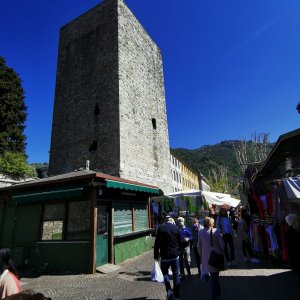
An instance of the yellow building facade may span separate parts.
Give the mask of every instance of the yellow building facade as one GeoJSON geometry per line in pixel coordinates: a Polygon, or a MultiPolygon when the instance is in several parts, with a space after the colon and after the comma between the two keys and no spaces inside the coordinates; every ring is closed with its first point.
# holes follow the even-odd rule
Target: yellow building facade
{"type": "Polygon", "coordinates": [[[192,169],[181,159],[171,150],[170,152],[171,164],[172,184],[173,188],[173,192],[177,192],[187,190],[195,189],[199,190],[200,188],[199,179],[200,179],[197,172],[196,172],[192,169]]]}
{"type": "Polygon", "coordinates": [[[182,186],[183,190],[187,190],[194,189],[199,190],[199,179],[198,174],[186,165],[185,163],[181,162],[181,166],[182,182],[182,186]]]}

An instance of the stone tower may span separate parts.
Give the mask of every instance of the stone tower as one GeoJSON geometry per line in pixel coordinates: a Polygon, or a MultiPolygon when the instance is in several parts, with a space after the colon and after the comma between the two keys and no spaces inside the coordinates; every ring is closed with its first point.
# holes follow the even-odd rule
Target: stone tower
{"type": "Polygon", "coordinates": [[[161,51],[122,0],[105,0],[100,4],[61,28],[59,46],[55,96],[51,142],[49,173],[55,175],[69,172],[85,167],[86,161],[90,161],[90,169],[97,170],[104,173],[158,186],[166,193],[171,191],[170,155],[163,75],[161,51]]]}

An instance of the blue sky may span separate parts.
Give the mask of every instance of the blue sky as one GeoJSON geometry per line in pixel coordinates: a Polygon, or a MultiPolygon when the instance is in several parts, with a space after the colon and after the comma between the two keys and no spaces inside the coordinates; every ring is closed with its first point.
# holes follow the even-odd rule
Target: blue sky
{"type": "MultiPolygon", "coordinates": [[[[249,138],[253,132],[270,132],[270,142],[275,142],[280,135],[299,127],[300,117],[295,108],[300,99],[300,0],[251,0],[246,1],[236,0],[126,0],[127,4],[157,44],[162,49],[169,130],[170,146],[194,149],[204,145],[212,144],[231,139],[249,138]]],[[[28,162],[47,162],[49,154],[58,44],[60,27],[99,3],[99,0],[31,0],[27,1],[11,0],[1,2],[0,35],[0,55],[6,59],[7,65],[15,69],[23,81],[28,109],[28,117],[26,130],[28,162]]]]}

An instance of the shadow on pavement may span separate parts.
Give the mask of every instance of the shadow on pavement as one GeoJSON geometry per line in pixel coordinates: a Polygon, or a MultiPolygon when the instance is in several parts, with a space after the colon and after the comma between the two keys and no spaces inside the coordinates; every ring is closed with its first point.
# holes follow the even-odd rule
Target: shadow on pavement
{"type": "Polygon", "coordinates": [[[19,269],[18,271],[20,278],[30,278],[32,279],[40,277],[44,275],[49,276],[63,276],[74,275],[78,275],[83,274],[78,272],[64,271],[60,271],[50,270],[52,271],[45,269],[46,270],[27,269],[19,269]]]}
{"type": "MultiPolygon", "coordinates": [[[[161,299],[157,299],[145,297],[140,297],[142,298],[127,298],[125,299],[125,298],[121,300],[160,300],[161,299]]],[[[110,300],[112,299],[108,299],[106,300],[110,300]]]]}
{"type": "Polygon", "coordinates": [[[138,271],[136,272],[119,272],[119,274],[124,275],[135,277],[134,281],[151,281],[151,272],[149,271],[138,271]]]}
{"type": "MultiPolygon", "coordinates": [[[[222,300],[280,300],[284,299],[293,300],[299,300],[298,290],[299,291],[298,283],[294,274],[290,271],[282,271],[284,272],[269,276],[258,276],[254,274],[250,276],[234,275],[222,276],[221,272],[220,282],[222,293],[222,300]]],[[[201,282],[195,274],[192,278],[181,281],[181,300],[194,299],[209,299],[210,295],[210,280],[207,282],[201,282]]]]}

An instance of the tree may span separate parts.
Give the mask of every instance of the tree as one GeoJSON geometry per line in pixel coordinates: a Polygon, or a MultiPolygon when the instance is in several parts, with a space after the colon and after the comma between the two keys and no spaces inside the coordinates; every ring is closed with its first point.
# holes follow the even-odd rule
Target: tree
{"type": "Polygon", "coordinates": [[[13,69],[6,66],[6,63],[3,57],[0,57],[0,173],[11,176],[19,177],[31,177],[36,176],[35,168],[28,165],[26,161],[27,157],[25,153],[25,144],[26,136],[24,135],[25,123],[27,115],[27,108],[24,102],[24,91],[19,77],[13,69]]]}
{"type": "Polygon", "coordinates": [[[27,108],[24,102],[24,91],[19,77],[13,69],[6,66],[6,63],[3,57],[0,57],[0,156],[5,152],[20,153],[25,153],[25,140],[26,138],[24,134],[25,124],[27,114],[26,112],[27,108]]]}
{"type": "Polygon", "coordinates": [[[14,152],[6,152],[1,155],[0,156],[0,173],[1,173],[19,178],[31,177],[35,177],[37,176],[36,171],[34,167],[27,164],[26,160],[26,156],[24,153],[18,152],[12,153],[14,152]]]}
{"type": "Polygon", "coordinates": [[[235,156],[240,167],[243,173],[247,167],[251,163],[255,163],[264,161],[268,154],[268,147],[269,143],[268,139],[269,133],[258,133],[254,132],[251,136],[250,142],[243,138],[238,142],[234,146],[234,150],[235,156]]]}
{"type": "Polygon", "coordinates": [[[228,169],[226,166],[220,165],[215,168],[212,168],[209,172],[208,180],[212,191],[214,192],[227,193],[231,194],[235,192],[234,188],[235,190],[234,182],[228,178],[228,169]]]}

